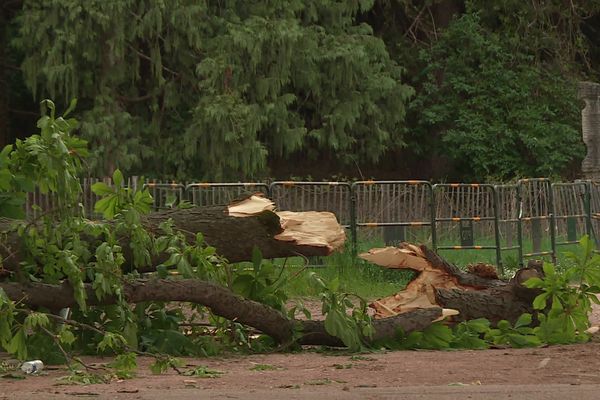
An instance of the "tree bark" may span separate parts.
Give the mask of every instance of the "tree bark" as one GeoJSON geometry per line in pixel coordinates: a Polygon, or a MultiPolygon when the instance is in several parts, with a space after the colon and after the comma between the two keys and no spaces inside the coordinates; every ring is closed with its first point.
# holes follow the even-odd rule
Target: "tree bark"
{"type": "Polygon", "coordinates": [[[419,247],[404,243],[399,248],[391,247],[380,249],[373,249],[366,253],[360,255],[361,258],[387,268],[396,269],[410,269],[417,272],[417,276],[401,291],[394,295],[375,301],[371,305],[376,311],[376,317],[380,318],[403,314],[412,310],[432,307],[456,310],[459,314],[452,317],[452,321],[457,322],[479,318],[487,318],[493,325],[503,319],[514,322],[524,313],[533,313],[532,301],[539,292],[533,289],[529,289],[522,284],[530,277],[542,277],[539,268],[528,268],[520,270],[510,282],[498,279],[493,266],[479,264],[472,267],[470,272],[464,272],[444,260],[425,246],[419,247]]]}
{"type": "MultiPolygon", "coordinates": [[[[227,206],[212,206],[170,210],[153,213],[144,217],[143,224],[152,234],[161,235],[159,225],[171,218],[175,230],[182,232],[189,243],[193,243],[197,233],[202,233],[206,243],[216,248],[216,252],[231,262],[247,261],[251,259],[254,247],[259,248],[265,259],[295,256],[326,256],[342,247],[345,240],[345,231],[338,223],[334,214],[326,212],[275,212],[273,203],[269,200],[256,196],[251,197],[227,206]]],[[[3,266],[8,269],[15,270],[21,261],[26,259],[22,246],[22,240],[12,228],[15,221],[0,219],[0,232],[6,232],[5,236],[0,238],[0,255],[3,259],[3,266]]],[[[136,268],[140,272],[150,272],[167,257],[163,254],[155,257],[149,266],[136,268]]],[[[125,245],[126,269],[132,269],[132,251],[125,245]]],[[[128,239],[123,237],[122,243],[127,243],[128,239]]],[[[89,241],[96,240],[92,238],[85,238],[89,241]]]]}
{"type": "MultiPolygon", "coordinates": [[[[158,279],[154,280],[138,280],[124,285],[124,298],[131,303],[151,301],[167,301],[190,302],[203,305],[210,308],[216,315],[253,327],[270,336],[280,343],[288,343],[294,340],[294,330],[299,329],[302,333],[296,343],[310,345],[344,346],[339,338],[332,336],[326,332],[323,321],[301,320],[289,319],[280,312],[260,303],[239,296],[224,287],[209,282],[190,279],[175,280],[169,279],[158,279]]],[[[76,305],[71,286],[66,283],[55,285],[36,283],[23,284],[11,282],[0,282],[0,286],[11,300],[16,301],[25,306],[34,308],[43,307],[54,311],[76,305]]],[[[442,310],[436,307],[418,310],[388,318],[374,321],[375,332],[371,340],[376,341],[392,338],[400,328],[407,333],[417,330],[421,330],[430,325],[432,321],[442,316],[442,310]]],[[[89,305],[106,305],[115,303],[116,299],[112,297],[97,298],[90,284],[85,284],[89,305]]]]}

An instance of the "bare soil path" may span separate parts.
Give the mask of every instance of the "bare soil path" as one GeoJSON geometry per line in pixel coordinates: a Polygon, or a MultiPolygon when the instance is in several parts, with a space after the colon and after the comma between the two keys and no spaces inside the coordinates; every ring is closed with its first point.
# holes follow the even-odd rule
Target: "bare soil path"
{"type": "MultiPolygon", "coordinates": [[[[286,354],[239,356],[217,359],[184,359],[188,368],[202,365],[224,373],[212,379],[177,375],[173,370],[161,375],[153,375],[148,367],[152,360],[141,359],[137,378],[103,385],[57,385],[57,378],[67,374],[64,368],[49,370],[43,376],[30,376],[23,380],[0,379],[0,399],[66,398],[83,397],[120,399],[139,398],[170,398],[176,392],[178,398],[224,398],[228,395],[238,398],[275,398],[322,395],[326,393],[328,397],[351,398],[355,395],[371,393],[376,398],[385,398],[401,389],[421,395],[429,392],[427,386],[456,393],[467,391],[481,391],[487,386],[507,386],[506,390],[515,385],[525,385],[531,390],[536,384],[539,390],[550,384],[569,385],[578,390],[589,389],[588,385],[600,385],[600,343],[529,349],[509,349],[474,351],[422,351],[378,352],[352,356],[345,354],[330,355],[313,352],[286,354]]],[[[108,359],[88,358],[86,362],[108,362],[108,359]]]]}
{"type": "MultiPolygon", "coordinates": [[[[600,342],[577,345],[540,348],[445,351],[418,351],[376,352],[354,355],[341,352],[319,353],[313,350],[299,353],[238,356],[219,358],[185,358],[186,370],[201,366],[224,372],[212,378],[206,378],[178,375],[174,370],[158,376],[150,372],[151,359],[140,358],[137,375],[134,379],[94,385],[61,385],[57,379],[68,374],[65,368],[48,368],[41,376],[27,376],[26,380],[0,378],[0,400],[25,399],[64,399],[83,398],[106,399],[222,399],[226,398],[255,399],[298,399],[302,398],[379,399],[403,398],[410,399],[562,399],[569,397],[580,399],[600,399],[600,342]]],[[[86,363],[107,363],[111,359],[83,358],[86,363]]],[[[596,308],[591,319],[597,324],[600,320],[600,309],[596,308]]]]}

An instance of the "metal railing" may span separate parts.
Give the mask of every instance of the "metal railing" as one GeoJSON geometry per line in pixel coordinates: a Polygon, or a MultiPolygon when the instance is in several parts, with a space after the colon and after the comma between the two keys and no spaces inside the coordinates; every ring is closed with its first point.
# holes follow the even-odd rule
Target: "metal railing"
{"type": "Polygon", "coordinates": [[[437,241],[434,220],[434,205],[433,186],[427,181],[409,180],[411,181],[362,181],[354,182],[351,187],[352,197],[353,222],[351,227],[353,252],[357,254],[359,230],[361,228],[375,229],[380,228],[386,245],[390,245],[407,240],[407,229],[429,228],[430,232],[429,240],[420,240],[430,242],[431,246],[435,249],[437,241]]]}
{"type": "Polygon", "coordinates": [[[193,183],[189,184],[185,187],[186,193],[186,199],[193,204],[197,206],[207,206],[212,205],[227,204],[238,198],[244,194],[251,193],[262,193],[269,196],[269,187],[267,184],[258,182],[246,182],[244,183],[193,183]]]}
{"type": "Polygon", "coordinates": [[[436,213],[434,217],[435,230],[442,236],[442,226],[449,225],[453,228],[458,225],[460,244],[441,245],[433,246],[439,250],[495,250],[496,264],[500,272],[503,273],[498,218],[497,196],[494,185],[488,184],[476,184],[454,183],[452,184],[437,184],[433,186],[434,194],[436,201],[436,213]],[[477,232],[475,224],[491,224],[493,233],[493,245],[487,244],[476,244],[477,232]]]}
{"type": "Polygon", "coordinates": [[[526,258],[549,255],[554,263],[556,260],[556,237],[555,232],[556,228],[554,215],[553,192],[550,179],[545,178],[534,178],[530,179],[522,179],[517,182],[520,198],[520,212],[519,219],[523,233],[526,224],[530,227],[529,231],[531,235],[532,245],[532,251],[527,253],[523,253],[521,257],[526,258]],[[544,236],[549,236],[550,243],[550,247],[544,246],[544,236]]]}

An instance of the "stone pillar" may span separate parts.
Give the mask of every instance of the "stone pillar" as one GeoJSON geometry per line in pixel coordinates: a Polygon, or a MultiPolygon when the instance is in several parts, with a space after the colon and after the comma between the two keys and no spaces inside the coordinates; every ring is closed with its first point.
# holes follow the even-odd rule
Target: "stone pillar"
{"type": "Polygon", "coordinates": [[[587,148],[587,154],[582,163],[582,171],[585,179],[600,180],[600,84],[591,82],[579,82],[578,87],[578,97],[585,102],[585,107],[582,111],[582,128],[583,140],[587,148]]]}

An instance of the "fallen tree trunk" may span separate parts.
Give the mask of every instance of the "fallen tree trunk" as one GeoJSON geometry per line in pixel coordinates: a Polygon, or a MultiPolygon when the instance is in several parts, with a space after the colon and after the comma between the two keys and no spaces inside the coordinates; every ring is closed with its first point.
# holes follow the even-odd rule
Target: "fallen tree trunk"
{"type": "MultiPolygon", "coordinates": [[[[231,262],[250,261],[255,246],[260,249],[264,258],[272,258],[296,256],[325,256],[342,247],[345,240],[345,233],[332,212],[274,212],[275,206],[269,199],[254,195],[246,199],[226,206],[214,206],[167,210],[150,214],[144,217],[144,225],[149,231],[159,235],[160,231],[159,225],[169,219],[173,220],[175,230],[183,232],[190,243],[194,243],[196,233],[201,232],[206,242],[216,248],[216,252],[231,262]]],[[[15,221],[4,220],[0,222],[0,232],[6,232],[1,241],[0,254],[5,268],[14,270],[25,257],[22,251],[21,239],[12,228],[15,221]]],[[[147,268],[137,268],[142,272],[151,270],[166,258],[162,255],[155,258],[147,268]]],[[[130,252],[125,251],[128,267],[132,265],[130,252]]]]}
{"type": "MultiPolygon", "coordinates": [[[[260,303],[239,296],[224,287],[209,282],[190,279],[175,280],[169,279],[158,279],[154,280],[138,280],[124,284],[124,297],[130,304],[148,301],[168,301],[191,302],[209,307],[217,315],[253,327],[270,336],[280,343],[288,343],[294,340],[294,330],[301,329],[302,335],[296,341],[300,344],[315,345],[344,346],[339,338],[330,335],[326,332],[323,321],[289,319],[280,312],[260,303]]],[[[0,286],[11,300],[18,301],[20,305],[34,308],[41,307],[55,310],[76,305],[71,286],[66,283],[55,285],[36,283],[23,284],[12,282],[0,282],[0,286]]],[[[443,316],[442,308],[432,307],[426,309],[416,310],[389,318],[374,321],[375,332],[371,340],[376,341],[393,338],[399,328],[408,333],[417,330],[421,330],[443,316]]],[[[98,300],[90,284],[85,284],[89,305],[106,305],[116,303],[116,298],[108,297],[98,300]]]]}
{"type": "Polygon", "coordinates": [[[470,272],[464,272],[444,260],[425,246],[418,247],[404,242],[400,247],[375,248],[359,256],[366,260],[389,269],[413,269],[417,274],[404,290],[396,294],[373,302],[369,305],[374,309],[376,318],[384,318],[401,315],[416,309],[425,309],[431,307],[457,310],[458,314],[451,318],[457,322],[479,318],[486,318],[494,324],[503,319],[514,323],[523,313],[533,313],[532,301],[539,292],[525,287],[523,283],[528,279],[535,276],[540,277],[542,273],[536,268],[526,268],[518,271],[514,278],[509,281],[499,280],[493,266],[479,264],[472,267],[470,272]]]}

